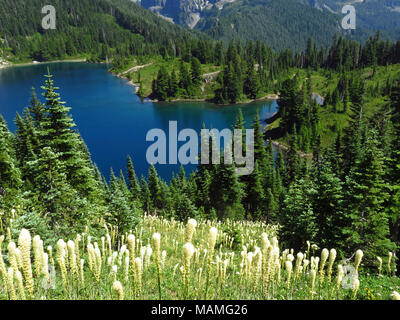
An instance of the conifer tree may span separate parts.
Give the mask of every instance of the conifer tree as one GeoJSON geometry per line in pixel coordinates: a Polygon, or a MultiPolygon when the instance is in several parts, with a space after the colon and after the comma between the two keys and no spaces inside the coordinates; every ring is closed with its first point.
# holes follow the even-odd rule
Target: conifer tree
{"type": "Polygon", "coordinates": [[[154,80],[153,87],[153,93],[154,97],[160,101],[166,101],[168,97],[169,83],[169,76],[165,66],[161,66],[156,79],[154,80]]]}
{"type": "Polygon", "coordinates": [[[263,218],[264,210],[266,210],[266,206],[264,190],[263,185],[263,178],[259,169],[259,163],[256,159],[253,173],[249,176],[247,184],[248,185],[246,195],[244,201],[247,205],[246,209],[251,215],[254,219],[258,219],[263,218]]]}
{"type": "Polygon", "coordinates": [[[219,219],[223,219],[227,218],[240,219],[244,217],[244,210],[241,202],[243,197],[243,188],[235,172],[235,164],[224,164],[222,159],[221,164],[216,166],[216,170],[211,189],[212,198],[211,202],[216,210],[219,219]]]}
{"type": "Polygon", "coordinates": [[[148,188],[150,192],[151,197],[152,205],[155,210],[161,209],[162,207],[161,183],[157,172],[154,166],[155,165],[151,165],[149,169],[148,178],[148,188]]]}
{"type": "Polygon", "coordinates": [[[36,127],[40,127],[46,115],[46,110],[44,105],[38,100],[36,92],[34,87],[32,87],[31,90],[31,96],[30,105],[28,109],[32,116],[36,127]]]}
{"type": "Polygon", "coordinates": [[[193,84],[195,88],[198,88],[200,86],[202,78],[202,74],[201,65],[200,61],[195,57],[192,57],[191,62],[191,76],[192,84],[193,84]]]}
{"type": "Polygon", "coordinates": [[[179,84],[175,70],[172,70],[171,75],[169,79],[168,88],[168,96],[174,98],[177,96],[179,88],[179,84]]]}
{"type": "Polygon", "coordinates": [[[38,158],[34,163],[37,168],[38,175],[35,178],[35,191],[42,207],[49,217],[50,222],[53,228],[63,233],[73,226],[84,225],[85,221],[88,217],[84,215],[86,205],[85,200],[80,198],[77,193],[68,182],[65,172],[65,167],[59,156],[49,147],[44,147],[38,158]]]}
{"type": "Polygon", "coordinates": [[[141,190],[139,182],[136,175],[131,157],[128,154],[127,161],[127,171],[128,183],[129,189],[131,193],[131,201],[139,200],[140,198],[140,194],[141,190]]]}
{"type": "Polygon", "coordinates": [[[147,214],[151,214],[153,211],[153,205],[151,197],[151,193],[147,182],[144,177],[142,177],[140,182],[141,190],[141,198],[142,206],[145,211],[147,214]]]}
{"type": "Polygon", "coordinates": [[[346,231],[348,238],[347,246],[349,250],[362,247],[366,254],[367,258],[371,261],[377,256],[383,255],[392,248],[392,244],[388,238],[389,234],[389,224],[387,210],[384,209],[382,205],[388,196],[383,178],[384,167],[383,166],[383,156],[381,151],[377,145],[376,134],[374,130],[365,132],[364,144],[359,155],[355,160],[349,174],[346,178],[346,209],[350,222],[346,231]]]}
{"type": "MultiPolygon", "coordinates": [[[[0,114],[0,199],[6,196],[12,189],[14,190],[18,189],[21,185],[21,173],[17,165],[16,156],[14,146],[14,138],[12,134],[8,129],[5,121],[0,114]]],[[[2,207],[1,203],[0,207],[2,207]]]]}
{"type": "Polygon", "coordinates": [[[65,173],[70,184],[74,188],[79,192],[82,192],[84,196],[89,196],[96,188],[96,184],[94,180],[94,174],[92,165],[89,161],[88,153],[83,146],[84,144],[81,138],[73,129],[76,125],[68,114],[70,108],[63,105],[66,103],[60,101],[60,95],[55,91],[59,88],[53,86],[52,75],[48,72],[46,83],[42,88],[44,91],[43,95],[46,99],[46,109],[48,116],[42,122],[42,129],[40,133],[41,142],[44,147],[49,146],[65,165],[65,173]]]}
{"type": "Polygon", "coordinates": [[[251,61],[248,66],[248,69],[244,83],[243,89],[245,94],[251,99],[256,99],[258,94],[260,90],[260,84],[258,76],[255,69],[254,63],[255,62],[251,61]]]}
{"type": "Polygon", "coordinates": [[[129,195],[127,187],[122,175],[121,179],[117,179],[114,175],[113,182],[113,187],[110,194],[109,200],[108,207],[110,214],[107,218],[108,222],[118,227],[119,232],[123,233],[128,232],[133,229],[136,225],[138,221],[138,211],[132,211],[128,204],[126,196],[127,194],[129,195]]]}
{"type": "Polygon", "coordinates": [[[293,133],[291,137],[289,150],[287,154],[286,169],[287,171],[285,185],[288,186],[291,182],[295,180],[298,175],[299,171],[300,163],[300,159],[298,153],[298,146],[296,129],[294,127],[293,132],[293,133]]]}
{"type": "Polygon", "coordinates": [[[186,221],[190,218],[198,218],[199,214],[198,210],[197,209],[193,204],[189,198],[185,193],[179,195],[178,200],[175,207],[175,213],[178,219],[182,221],[186,221]]]}
{"type": "Polygon", "coordinates": [[[287,246],[296,250],[300,250],[307,241],[314,241],[318,231],[318,227],[315,214],[312,207],[312,199],[316,192],[312,183],[308,178],[297,180],[291,184],[288,190],[287,195],[283,203],[282,212],[280,218],[280,224],[282,225],[281,234],[281,238],[287,246]]]}
{"type": "Polygon", "coordinates": [[[343,184],[339,177],[332,171],[330,163],[325,159],[321,164],[317,163],[317,168],[314,177],[314,183],[316,192],[312,198],[313,204],[313,210],[315,214],[318,227],[318,231],[316,237],[317,242],[324,247],[330,247],[345,248],[346,246],[344,231],[343,231],[346,226],[347,222],[343,208],[343,184]]]}
{"type": "Polygon", "coordinates": [[[186,94],[188,94],[189,89],[192,83],[190,74],[183,60],[181,60],[180,63],[179,76],[180,80],[179,84],[180,88],[181,88],[186,91],[186,94]]]}

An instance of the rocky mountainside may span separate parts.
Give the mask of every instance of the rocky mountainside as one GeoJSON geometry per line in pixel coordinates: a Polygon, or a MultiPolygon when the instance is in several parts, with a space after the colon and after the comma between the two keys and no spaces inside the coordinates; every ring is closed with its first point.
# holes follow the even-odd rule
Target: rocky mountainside
{"type": "Polygon", "coordinates": [[[139,3],[144,7],[154,12],[155,13],[173,21],[173,22],[185,25],[191,28],[194,28],[200,20],[204,11],[215,9],[222,10],[224,5],[237,1],[235,0],[136,0],[138,1],[132,0],[139,3]]]}
{"type": "Polygon", "coordinates": [[[279,50],[284,48],[299,49],[304,49],[308,38],[313,37],[317,43],[324,46],[330,43],[334,34],[339,33],[356,40],[363,41],[380,29],[384,37],[397,40],[400,34],[400,0],[132,0],[155,13],[175,23],[203,31],[215,38],[226,42],[235,38],[239,38],[245,41],[250,39],[264,41],[273,48],[279,50]],[[344,4],[352,4],[356,8],[357,22],[357,29],[350,32],[341,29],[341,21],[345,15],[341,12],[344,4]]]}
{"type": "Polygon", "coordinates": [[[393,40],[397,40],[400,35],[400,0],[299,0],[301,2],[319,10],[329,12],[340,15],[344,5],[350,4],[354,6],[356,10],[357,24],[360,28],[373,32],[380,30],[393,40]]]}

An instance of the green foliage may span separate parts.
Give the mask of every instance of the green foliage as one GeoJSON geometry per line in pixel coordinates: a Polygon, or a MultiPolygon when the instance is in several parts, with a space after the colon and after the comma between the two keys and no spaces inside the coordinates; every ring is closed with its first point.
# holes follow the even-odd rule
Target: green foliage
{"type": "Polygon", "coordinates": [[[268,0],[270,1],[256,0],[249,1],[243,0],[238,0],[231,4],[225,4],[223,10],[219,10],[215,8],[204,12],[204,17],[196,26],[196,28],[205,32],[215,38],[227,42],[233,39],[240,39],[244,42],[251,40],[257,41],[258,40],[265,42],[273,49],[279,51],[289,48],[295,50],[305,50],[307,39],[311,36],[319,43],[323,46],[327,45],[337,31],[338,16],[328,11],[322,11],[302,4],[296,0],[268,0]]]}
{"type": "Polygon", "coordinates": [[[159,54],[165,57],[173,56],[176,50],[183,51],[185,39],[196,36],[191,32],[157,17],[132,1],[122,0],[109,1],[99,0],[75,0],[68,2],[59,1],[52,4],[56,11],[56,30],[43,30],[41,24],[43,3],[38,0],[33,0],[28,3],[21,0],[15,1],[5,0],[0,3],[0,19],[2,23],[0,38],[7,41],[0,41],[0,49],[7,49],[16,61],[32,60],[43,61],[62,59],[69,57],[87,57],[93,62],[114,60],[115,67],[124,64],[123,60],[130,55],[140,55],[159,54]],[[9,14],[18,8],[18,14],[9,14]]]}
{"type": "Polygon", "coordinates": [[[19,234],[22,229],[26,229],[33,233],[38,235],[45,241],[44,245],[55,244],[58,240],[51,227],[47,218],[43,216],[39,213],[35,211],[28,211],[13,221],[12,235],[13,239],[18,239],[19,234]]]}

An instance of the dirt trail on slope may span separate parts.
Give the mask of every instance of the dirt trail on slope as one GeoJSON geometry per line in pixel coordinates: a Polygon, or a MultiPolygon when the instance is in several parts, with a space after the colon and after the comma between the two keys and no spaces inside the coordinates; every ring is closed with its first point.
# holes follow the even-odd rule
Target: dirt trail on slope
{"type": "Polygon", "coordinates": [[[119,75],[123,75],[128,73],[131,72],[135,72],[139,70],[152,65],[154,63],[148,63],[150,64],[141,65],[133,67],[119,74],[119,75]]]}

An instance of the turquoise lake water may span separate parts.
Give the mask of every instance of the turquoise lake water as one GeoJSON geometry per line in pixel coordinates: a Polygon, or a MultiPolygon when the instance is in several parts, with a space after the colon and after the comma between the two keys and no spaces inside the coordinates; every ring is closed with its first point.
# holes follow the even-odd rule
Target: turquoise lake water
{"type": "MultiPolygon", "coordinates": [[[[128,154],[132,157],[137,175],[147,176],[149,165],[146,160],[146,150],[153,142],[146,142],[146,135],[149,130],[156,128],[163,129],[168,136],[169,121],[177,121],[179,130],[190,128],[200,133],[203,123],[209,128],[216,128],[220,130],[232,127],[235,122],[238,109],[241,108],[245,119],[247,129],[251,126],[253,119],[258,109],[261,120],[271,117],[278,109],[277,101],[263,101],[244,105],[226,106],[217,106],[207,103],[196,102],[162,103],[142,102],[134,92],[134,87],[128,84],[127,80],[121,79],[108,72],[106,65],[71,62],[12,67],[0,70],[0,112],[7,122],[10,129],[14,132],[16,128],[14,121],[16,112],[22,113],[23,109],[29,104],[31,86],[35,87],[39,98],[43,101],[40,86],[44,85],[44,76],[49,68],[56,86],[60,87],[61,100],[66,102],[66,106],[73,108],[70,112],[91,153],[93,161],[97,164],[101,172],[108,178],[111,166],[117,175],[121,169],[125,172],[126,168],[126,158],[128,154]]],[[[176,165],[156,165],[158,172],[164,179],[169,180],[173,171],[178,172],[180,164],[176,165]]],[[[195,169],[195,165],[185,165],[185,170],[189,172],[195,169]]],[[[185,143],[178,141],[178,148],[185,143]]]]}

